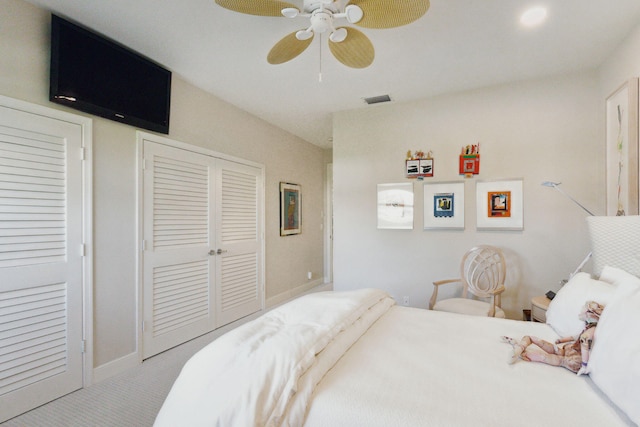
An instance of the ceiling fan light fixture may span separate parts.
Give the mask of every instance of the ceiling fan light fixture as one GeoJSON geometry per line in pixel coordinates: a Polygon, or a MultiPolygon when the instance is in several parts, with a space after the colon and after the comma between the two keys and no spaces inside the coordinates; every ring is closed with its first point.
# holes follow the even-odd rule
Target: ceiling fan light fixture
{"type": "Polygon", "coordinates": [[[345,14],[346,18],[349,23],[354,24],[358,22],[362,19],[363,15],[363,11],[362,10],[359,6],[355,5],[348,5],[345,9],[345,14]]]}
{"type": "Polygon", "coordinates": [[[322,10],[318,10],[311,15],[310,21],[314,32],[319,33],[323,33],[329,30],[333,29],[333,22],[331,14],[322,10]]]}
{"type": "Polygon", "coordinates": [[[296,33],[296,39],[300,40],[301,41],[307,40],[313,37],[313,32],[311,28],[306,30],[301,30],[297,32],[296,33]]]}
{"type": "Polygon", "coordinates": [[[337,43],[341,42],[345,40],[348,34],[346,28],[339,28],[332,32],[329,38],[332,42],[336,42],[337,43]]]}
{"type": "Polygon", "coordinates": [[[294,18],[298,16],[300,11],[298,9],[294,8],[283,8],[281,12],[284,17],[289,18],[294,18]]]}

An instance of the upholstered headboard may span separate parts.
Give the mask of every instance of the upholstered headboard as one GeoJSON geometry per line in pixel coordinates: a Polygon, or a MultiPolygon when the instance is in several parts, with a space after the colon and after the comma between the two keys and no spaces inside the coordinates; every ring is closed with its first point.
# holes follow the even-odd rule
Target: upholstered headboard
{"type": "Polygon", "coordinates": [[[593,216],[587,218],[589,234],[592,252],[593,268],[593,274],[598,278],[604,266],[618,267],[640,278],[640,216],[593,216]]]}

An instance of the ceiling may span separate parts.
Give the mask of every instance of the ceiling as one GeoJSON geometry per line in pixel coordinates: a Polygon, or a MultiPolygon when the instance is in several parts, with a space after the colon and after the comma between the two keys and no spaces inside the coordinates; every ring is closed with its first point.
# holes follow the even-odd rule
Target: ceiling
{"type": "MultiPolygon", "coordinates": [[[[321,147],[330,147],[332,138],[332,115],[345,110],[376,107],[366,105],[363,98],[388,94],[395,103],[404,102],[445,93],[593,68],[601,65],[608,55],[640,21],[640,2],[636,0],[472,0],[433,0],[426,15],[409,25],[390,29],[358,28],[369,37],[376,50],[374,63],[366,69],[350,69],[333,58],[328,48],[326,37],[316,37],[308,49],[292,61],[279,65],[268,65],[266,57],[272,46],[287,34],[307,27],[308,22],[302,18],[261,17],[233,12],[219,6],[212,0],[30,0],[28,1],[84,25],[137,51],[163,65],[198,87],[285,130],[321,147]],[[544,5],[548,7],[548,20],[540,28],[526,29],[519,24],[519,17],[529,6],[544,5]]],[[[301,8],[303,0],[288,0],[301,8]]]]}

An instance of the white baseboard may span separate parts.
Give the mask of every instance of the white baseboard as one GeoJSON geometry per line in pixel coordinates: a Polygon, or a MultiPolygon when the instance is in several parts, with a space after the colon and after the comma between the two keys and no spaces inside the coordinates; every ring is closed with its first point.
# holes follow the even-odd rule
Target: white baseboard
{"type": "Polygon", "coordinates": [[[332,290],[333,288],[331,283],[325,284],[322,278],[306,283],[295,288],[284,292],[273,297],[268,298],[265,302],[266,308],[271,308],[310,291],[318,292],[316,291],[332,290]]]}
{"type": "Polygon", "coordinates": [[[95,384],[122,373],[128,370],[136,367],[140,365],[140,361],[138,353],[132,353],[97,367],[93,369],[93,384],[95,384]]]}

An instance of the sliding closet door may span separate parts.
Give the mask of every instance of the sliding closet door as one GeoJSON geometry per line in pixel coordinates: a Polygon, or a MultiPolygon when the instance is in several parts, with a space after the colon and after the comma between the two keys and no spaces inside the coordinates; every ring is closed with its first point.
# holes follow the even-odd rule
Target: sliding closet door
{"type": "Polygon", "coordinates": [[[83,125],[10,108],[0,105],[0,422],[82,387],[83,383],[83,188],[83,125]]]}
{"type": "Polygon", "coordinates": [[[218,159],[216,163],[217,186],[216,221],[218,233],[216,237],[216,247],[220,249],[220,254],[216,257],[217,287],[216,309],[217,327],[224,325],[261,309],[263,297],[262,258],[262,226],[260,212],[263,191],[262,172],[259,168],[224,160],[218,159]]]}
{"type": "Polygon", "coordinates": [[[215,293],[215,275],[213,271],[216,257],[213,238],[215,231],[213,190],[215,186],[214,159],[204,155],[151,142],[144,141],[144,204],[143,211],[144,233],[143,268],[143,302],[144,306],[143,341],[143,358],[146,358],[214,329],[215,317],[213,312],[215,293]]]}

